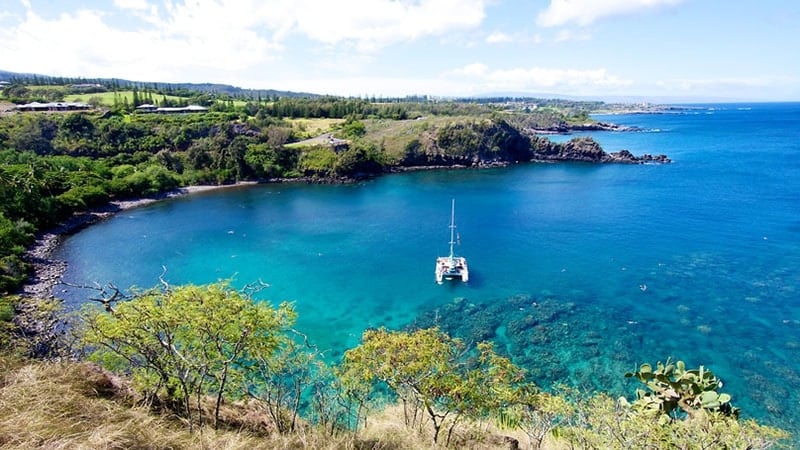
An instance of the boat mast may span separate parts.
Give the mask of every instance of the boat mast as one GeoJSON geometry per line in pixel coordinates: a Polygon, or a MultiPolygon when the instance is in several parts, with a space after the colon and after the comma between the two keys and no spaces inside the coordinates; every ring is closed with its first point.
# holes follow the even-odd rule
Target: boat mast
{"type": "Polygon", "coordinates": [[[449,245],[450,243],[450,253],[449,257],[451,261],[451,265],[454,258],[454,249],[453,249],[455,242],[455,230],[454,213],[455,199],[452,199],[451,210],[451,220],[450,229],[451,235],[449,245]]]}

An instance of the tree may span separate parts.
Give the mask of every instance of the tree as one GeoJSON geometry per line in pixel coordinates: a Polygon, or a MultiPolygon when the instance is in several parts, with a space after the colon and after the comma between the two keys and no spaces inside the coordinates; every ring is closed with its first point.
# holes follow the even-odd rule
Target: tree
{"type": "Polygon", "coordinates": [[[437,443],[442,424],[451,411],[447,404],[448,395],[456,380],[455,361],[463,349],[463,345],[459,340],[450,338],[435,328],[408,332],[391,332],[384,329],[364,331],[361,345],[345,353],[342,373],[345,378],[356,377],[368,385],[381,380],[403,401],[406,424],[412,426],[416,423],[417,412],[421,410],[428,415],[434,428],[433,440],[437,443]]]}
{"type": "Polygon", "coordinates": [[[83,340],[92,351],[91,357],[109,369],[132,374],[137,385],[150,400],[162,400],[193,423],[193,410],[198,411],[197,422],[203,424],[201,401],[205,395],[214,395],[214,425],[218,423],[220,406],[226,398],[233,398],[245,392],[243,367],[245,361],[269,358],[286,338],[284,332],[296,319],[292,306],[283,303],[277,309],[261,302],[254,302],[249,296],[231,288],[227,281],[205,286],[186,285],[162,290],[155,289],[136,294],[132,300],[116,303],[106,302],[107,310],[87,306],[83,312],[83,340]]]}
{"type": "Polygon", "coordinates": [[[304,336],[298,335],[298,339],[283,339],[274,352],[262,352],[254,355],[252,359],[243,363],[247,365],[244,371],[248,395],[257,400],[263,402],[278,431],[282,433],[295,432],[302,402],[308,391],[312,389],[316,383],[323,379],[327,371],[325,366],[318,357],[319,352],[308,344],[304,336]]]}
{"type": "Polygon", "coordinates": [[[433,442],[438,443],[443,426],[449,425],[447,445],[454,429],[461,419],[479,419],[496,414],[514,401],[517,384],[523,382],[524,372],[515,366],[506,358],[497,355],[489,343],[478,344],[469,358],[467,348],[460,340],[450,337],[436,328],[430,328],[407,332],[393,332],[382,329],[365,331],[359,346],[346,352],[339,373],[344,383],[357,386],[362,384],[371,385],[378,381],[386,384],[399,398],[403,404],[406,424],[411,427],[423,424],[422,418],[426,417],[433,427],[433,442]]]}
{"type": "MultiPolygon", "coordinates": [[[[499,419],[500,425],[506,428],[517,428],[521,430],[527,435],[532,447],[537,449],[541,448],[546,437],[555,429],[567,421],[574,413],[574,407],[564,396],[546,392],[540,392],[531,385],[525,385],[516,390],[516,396],[509,407],[502,410],[499,419]]],[[[562,386],[557,386],[556,391],[564,391],[569,389],[562,386]]]]}
{"type": "Polygon", "coordinates": [[[355,119],[351,116],[344,121],[341,126],[341,134],[344,138],[349,139],[355,139],[364,136],[366,133],[366,128],[363,122],[355,119]]]}
{"type": "Polygon", "coordinates": [[[335,173],[345,176],[357,176],[372,175],[380,173],[383,169],[382,161],[385,159],[383,154],[376,149],[374,144],[356,144],[356,145],[340,153],[335,164],[335,173]]]}

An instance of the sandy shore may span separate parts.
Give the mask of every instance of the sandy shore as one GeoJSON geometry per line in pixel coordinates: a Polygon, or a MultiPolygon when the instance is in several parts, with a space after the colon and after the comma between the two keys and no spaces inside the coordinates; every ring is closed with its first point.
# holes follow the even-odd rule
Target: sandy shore
{"type": "Polygon", "coordinates": [[[153,197],[118,201],[113,201],[102,207],[85,212],[77,213],[61,224],[56,227],[38,235],[34,244],[25,254],[25,258],[33,267],[32,274],[23,286],[21,292],[22,296],[44,299],[53,297],[52,293],[53,289],[60,281],[67,267],[66,262],[53,259],[52,255],[55,249],[60,245],[62,237],[76,232],[92,224],[110,217],[119,212],[142,206],[166,199],[188,195],[196,193],[255,184],[254,183],[240,183],[231,185],[209,186],[192,186],[179,188],[153,197]]]}

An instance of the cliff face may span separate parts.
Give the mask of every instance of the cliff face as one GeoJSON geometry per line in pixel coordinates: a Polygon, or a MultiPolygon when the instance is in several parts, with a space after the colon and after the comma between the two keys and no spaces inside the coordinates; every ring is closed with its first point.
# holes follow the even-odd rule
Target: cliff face
{"type": "Polygon", "coordinates": [[[449,124],[410,142],[406,147],[405,155],[400,162],[400,167],[429,166],[449,166],[458,165],[471,167],[486,166],[535,161],[571,161],[595,163],[626,163],[630,164],[653,163],[666,163],[671,162],[666,155],[648,155],[636,156],[626,150],[613,153],[606,153],[597,142],[587,137],[575,138],[565,143],[555,143],[544,137],[525,133],[502,120],[485,120],[480,121],[449,124]]]}

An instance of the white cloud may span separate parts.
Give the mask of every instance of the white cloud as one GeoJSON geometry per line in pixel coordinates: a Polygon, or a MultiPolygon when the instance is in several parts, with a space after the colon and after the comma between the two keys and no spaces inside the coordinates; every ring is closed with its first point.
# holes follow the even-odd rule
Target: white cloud
{"type": "Polygon", "coordinates": [[[321,43],[332,55],[347,50],[370,53],[389,45],[433,35],[444,36],[453,31],[474,28],[485,18],[485,0],[343,0],[335,2],[324,0],[182,0],[175,1],[117,0],[101,9],[68,10],[56,16],[40,14],[28,0],[21,0],[26,13],[9,26],[0,28],[0,60],[6,69],[62,75],[110,76],[131,78],[191,81],[207,77],[202,71],[215,69],[228,75],[283,57],[284,45],[290,38],[301,37],[321,43]]]}
{"type": "Polygon", "coordinates": [[[554,42],[577,41],[585,41],[591,39],[591,35],[587,33],[577,33],[572,30],[563,29],[558,31],[554,38],[554,42]]]}
{"type": "Polygon", "coordinates": [[[617,93],[625,90],[633,83],[611,74],[605,69],[559,69],[535,67],[500,70],[493,70],[485,64],[477,62],[444,72],[435,77],[427,77],[423,74],[417,77],[394,77],[359,75],[351,75],[316,78],[312,76],[300,80],[288,78],[273,80],[271,87],[277,89],[312,92],[324,94],[363,96],[402,96],[414,94],[442,96],[465,96],[504,92],[528,93],[560,93],[570,95],[595,95],[599,93],[617,93]]]}
{"type": "Polygon", "coordinates": [[[608,73],[606,69],[564,69],[535,67],[491,70],[488,66],[480,63],[476,63],[443,73],[443,78],[457,79],[459,83],[467,83],[473,85],[472,91],[526,91],[531,92],[543,90],[559,91],[576,93],[619,88],[630,86],[633,82],[608,73]]]}
{"type": "Polygon", "coordinates": [[[506,33],[500,32],[494,32],[487,36],[486,42],[491,44],[502,43],[512,42],[513,40],[512,36],[506,33]]]}
{"type": "Polygon", "coordinates": [[[219,10],[200,10],[194,15],[173,14],[166,19],[159,18],[151,8],[147,21],[155,25],[133,31],[111,27],[109,17],[112,13],[88,10],[63,13],[52,20],[44,19],[28,7],[24,20],[15,26],[0,31],[0,41],[5,42],[0,51],[0,59],[10,67],[23,71],[70,76],[94,76],[123,77],[144,80],[187,81],[186,72],[197,73],[210,68],[220,68],[224,71],[235,71],[266,61],[278,47],[249,28],[238,29],[236,33],[218,33],[222,29],[235,29],[232,13],[224,14],[219,10]]]}
{"type": "Polygon", "coordinates": [[[146,0],[114,0],[113,2],[115,6],[122,9],[135,10],[146,10],[150,8],[150,6],[146,0]]]}
{"type": "Polygon", "coordinates": [[[472,77],[481,77],[488,73],[489,69],[485,64],[479,63],[474,63],[447,72],[446,75],[451,75],[459,77],[463,76],[472,77]]]}
{"type": "Polygon", "coordinates": [[[381,0],[362,1],[358,0],[326,1],[304,0],[306,1],[288,2],[292,5],[285,11],[294,21],[294,30],[322,43],[333,45],[343,42],[353,43],[360,51],[373,51],[394,43],[418,38],[429,35],[442,35],[451,31],[476,27],[482,22],[485,16],[485,0],[431,0],[409,1],[381,0]]]}
{"type": "Polygon", "coordinates": [[[573,69],[557,69],[534,67],[535,68],[521,69],[499,70],[491,73],[487,80],[492,88],[516,89],[565,88],[594,87],[620,87],[629,85],[630,81],[625,80],[607,73],[606,69],[591,69],[587,70],[573,69]]]}
{"type": "Polygon", "coordinates": [[[357,77],[350,76],[341,78],[307,78],[302,81],[302,85],[298,84],[298,80],[277,80],[272,87],[279,90],[302,91],[324,94],[364,97],[375,96],[395,96],[399,97],[416,94],[420,95],[459,96],[475,94],[480,92],[470,90],[472,86],[465,83],[455,83],[451,80],[421,77],[417,78],[403,77],[383,77],[365,76],[357,77]]]}
{"type": "Polygon", "coordinates": [[[537,16],[537,24],[544,27],[561,26],[571,22],[583,26],[588,25],[600,19],[613,16],[631,14],[663,6],[671,6],[682,2],[684,0],[550,0],[550,5],[537,16]]]}
{"type": "Polygon", "coordinates": [[[794,84],[799,80],[791,77],[777,76],[765,76],[763,77],[726,77],[703,79],[680,79],[660,80],[655,83],[658,87],[670,91],[707,91],[711,88],[718,89],[740,89],[763,88],[794,84]]]}

